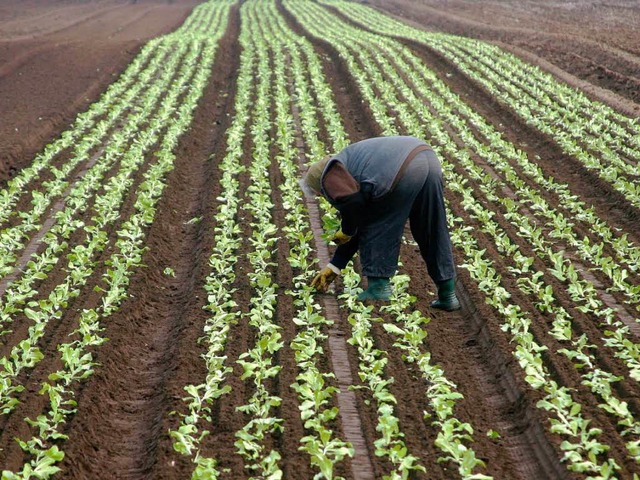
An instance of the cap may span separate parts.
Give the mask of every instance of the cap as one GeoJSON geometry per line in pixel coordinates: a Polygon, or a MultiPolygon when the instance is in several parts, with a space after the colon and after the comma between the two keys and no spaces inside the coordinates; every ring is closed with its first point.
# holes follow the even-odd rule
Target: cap
{"type": "Polygon", "coordinates": [[[324,170],[328,162],[332,158],[329,154],[322,159],[310,165],[306,174],[304,178],[304,181],[308,187],[314,191],[317,194],[321,192],[321,177],[324,170]]]}

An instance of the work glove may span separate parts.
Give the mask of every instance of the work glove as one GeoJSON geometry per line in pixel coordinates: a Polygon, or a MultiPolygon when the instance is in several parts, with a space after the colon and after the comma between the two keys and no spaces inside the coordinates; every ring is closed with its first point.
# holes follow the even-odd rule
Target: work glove
{"type": "Polygon", "coordinates": [[[335,234],[331,239],[331,241],[337,245],[341,245],[345,244],[351,240],[352,236],[347,235],[342,232],[342,230],[338,230],[335,234]]]}
{"type": "Polygon", "coordinates": [[[311,283],[311,286],[321,293],[326,293],[328,289],[331,284],[339,274],[340,270],[336,267],[331,264],[328,264],[314,277],[311,283]]]}

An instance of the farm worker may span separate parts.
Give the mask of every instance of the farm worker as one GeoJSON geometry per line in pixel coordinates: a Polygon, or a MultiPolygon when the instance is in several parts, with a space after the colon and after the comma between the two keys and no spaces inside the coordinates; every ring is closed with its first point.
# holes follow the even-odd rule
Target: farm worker
{"type": "Polygon", "coordinates": [[[311,284],[317,291],[324,293],[359,249],[363,275],[367,277],[367,288],[357,297],[361,300],[389,300],[391,293],[390,277],[396,273],[402,234],[408,218],[412,234],[418,245],[430,276],[438,287],[438,298],[431,303],[432,307],[448,311],[458,310],[460,306],[455,290],[455,270],[443,196],[443,180],[440,162],[431,148],[423,140],[408,136],[393,136],[367,139],[350,145],[336,155],[328,156],[310,166],[302,183],[317,195],[322,194],[340,212],[341,228],[331,240],[338,246],[332,259],[315,277],[311,284]]]}

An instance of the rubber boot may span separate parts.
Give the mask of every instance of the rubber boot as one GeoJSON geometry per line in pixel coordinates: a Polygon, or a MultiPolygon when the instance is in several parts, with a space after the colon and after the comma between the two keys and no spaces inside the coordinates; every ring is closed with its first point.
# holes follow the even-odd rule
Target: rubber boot
{"type": "Polygon", "coordinates": [[[362,301],[371,300],[383,300],[388,301],[392,295],[392,290],[389,277],[368,277],[368,288],[358,295],[358,300],[362,301]]]}
{"type": "Polygon", "coordinates": [[[452,311],[459,310],[461,306],[455,292],[455,279],[451,279],[438,283],[438,299],[431,302],[431,307],[447,311],[452,311]]]}

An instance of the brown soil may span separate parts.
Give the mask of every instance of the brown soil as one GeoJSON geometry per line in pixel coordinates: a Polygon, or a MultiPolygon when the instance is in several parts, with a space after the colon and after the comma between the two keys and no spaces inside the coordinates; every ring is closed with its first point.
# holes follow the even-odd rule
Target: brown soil
{"type": "Polygon", "coordinates": [[[18,170],[26,166],[42,147],[66,129],[78,113],[84,111],[119,75],[149,39],[171,31],[180,26],[198,0],[175,2],[168,0],[144,0],[137,2],[121,0],[101,0],[92,2],[31,0],[9,0],[0,4],[0,110],[2,117],[0,124],[0,186],[18,170]]]}
{"type": "MultiPolygon", "coordinates": [[[[201,383],[205,373],[201,356],[205,348],[199,341],[206,317],[204,283],[221,185],[218,164],[226,152],[225,132],[233,118],[240,45],[240,9],[234,8],[218,51],[211,79],[188,131],[177,146],[177,159],[147,238],[149,250],[129,286],[130,295],[118,313],[109,318],[102,335],[110,340],[96,350],[97,371],[74,392],[79,411],[66,424],[61,478],[188,479],[192,468],[189,458],[175,453],[168,431],[177,427],[180,418],[171,412],[184,412],[184,385],[201,383]],[[164,273],[169,266],[176,276],[164,273]]],[[[0,128],[0,185],[23,167],[114,81],[148,39],[177,28],[198,1],[116,0],[73,1],[9,0],[0,4],[0,111],[4,112],[0,128]]],[[[475,427],[473,448],[494,478],[513,480],[583,478],[569,472],[561,462],[558,437],[550,434],[548,417],[535,405],[542,395],[527,385],[512,352],[514,347],[466,270],[459,269],[458,290],[464,309],[447,314],[429,308],[434,289],[416,247],[404,245],[402,272],[412,276],[411,293],[417,297],[416,307],[431,318],[425,347],[463,395],[455,414],[475,427]],[[488,430],[498,430],[500,438],[487,437],[488,430]]],[[[640,54],[636,33],[640,11],[634,2],[506,2],[369,0],[375,4],[426,28],[497,41],[575,82],[592,82],[595,94],[625,112],[634,112],[639,102],[637,76],[640,54]]],[[[598,214],[640,244],[636,210],[547,138],[543,138],[437,55],[422,46],[410,45],[429,67],[443,73],[450,87],[493,124],[502,126],[505,137],[528,152],[538,154],[545,169],[597,209],[598,214]]],[[[288,345],[297,332],[291,320],[294,307],[287,292],[293,272],[287,264],[288,244],[281,238],[273,255],[279,266],[272,269],[279,296],[275,321],[281,325],[284,346],[272,360],[283,367],[280,377],[269,386],[284,401],[275,414],[287,424],[284,432],[273,435],[267,444],[280,452],[285,479],[311,479],[314,474],[306,456],[298,451],[300,437],[308,433],[300,419],[297,398],[290,386],[296,375],[295,359],[288,345]]],[[[436,463],[441,452],[432,444],[438,430],[424,418],[426,382],[393,344],[394,338],[376,323],[372,330],[375,346],[388,354],[387,375],[396,378],[389,388],[399,402],[394,409],[410,451],[432,470],[412,477],[429,480],[459,478],[450,465],[436,463]]],[[[212,432],[202,440],[203,451],[218,458],[227,478],[242,479],[250,476],[233,444],[247,418],[235,410],[253,394],[251,383],[240,379],[242,369],[236,360],[255,343],[255,330],[242,320],[232,330],[225,351],[233,371],[227,378],[232,391],[212,407],[212,432]]],[[[554,380],[576,387],[576,395],[612,447],[612,455],[629,478],[639,469],[626,458],[614,423],[596,407],[598,400],[582,385],[576,369],[556,351],[562,347],[547,333],[548,321],[527,296],[517,293],[512,300],[533,313],[535,339],[551,347],[548,362],[554,380]]],[[[352,141],[381,134],[379,129],[341,57],[324,41],[314,41],[352,141]]],[[[59,359],[19,376],[29,386],[19,397],[23,403],[10,415],[0,417],[0,465],[15,470],[26,458],[12,437],[27,437],[31,431],[22,420],[42,412],[46,401],[37,391],[59,359]]],[[[69,337],[78,310],[95,306],[100,300],[92,289],[105,271],[103,254],[86,289],[42,341],[43,354],[57,359],[56,345],[69,337]]],[[[354,394],[360,430],[375,478],[382,478],[390,465],[373,454],[377,417],[370,393],[360,388],[354,394]]],[[[247,259],[251,218],[244,212],[241,217],[243,238],[232,299],[247,312],[252,292],[245,274],[252,267],[247,259]]],[[[507,274],[510,262],[497,252],[490,236],[478,232],[477,239],[512,288],[516,281],[507,274]]],[[[637,384],[626,377],[615,388],[636,414],[640,411],[637,384]]],[[[597,322],[573,310],[578,331],[587,333],[592,343],[603,346],[597,322]]],[[[281,229],[285,222],[278,184],[282,179],[275,162],[270,171],[275,200],[274,221],[281,229]]],[[[29,325],[21,316],[0,344],[3,355],[22,337],[29,325]]],[[[600,368],[624,376],[623,363],[608,352],[598,359],[600,368]]],[[[346,312],[340,311],[330,335],[348,337],[350,330],[346,312]]],[[[38,289],[44,296],[65,274],[59,267],[38,289]]],[[[356,348],[346,346],[354,384],[359,385],[356,348]]],[[[449,191],[453,212],[470,225],[477,225],[449,191]]],[[[336,473],[353,480],[357,461],[337,465],[336,473]]],[[[502,217],[501,205],[493,205],[499,224],[515,238],[515,229],[502,217]]],[[[572,302],[555,281],[559,303],[570,309],[572,302]]],[[[328,341],[323,370],[335,368],[328,341]]],[[[245,171],[239,178],[243,193],[252,182],[245,171]]],[[[250,163],[253,144],[246,139],[244,163],[250,163]]],[[[281,8],[289,25],[299,34],[305,33],[281,8]]],[[[534,255],[525,241],[517,240],[524,254],[534,255]]],[[[345,426],[336,421],[335,432],[344,439],[345,426]]],[[[108,254],[120,219],[111,229],[108,254]]],[[[555,206],[557,199],[549,192],[544,197],[555,206]]],[[[132,200],[127,197],[123,211],[130,212],[132,200]]],[[[387,321],[394,321],[376,307],[375,312],[387,321]]],[[[536,260],[536,268],[546,269],[545,261],[536,260]]]]}
{"type": "MultiPolygon", "coordinates": [[[[418,2],[407,0],[369,0],[368,3],[424,29],[444,32],[496,42],[513,50],[516,54],[557,73],[553,67],[598,87],[640,104],[640,48],[637,26],[640,22],[640,4],[630,0],[606,1],[602,0],[558,1],[550,0],[500,1],[478,2],[471,0],[422,0],[418,2]]],[[[640,115],[640,111],[636,107],[634,115],[640,115]]]]}

